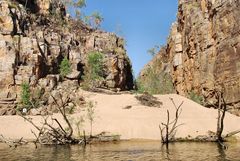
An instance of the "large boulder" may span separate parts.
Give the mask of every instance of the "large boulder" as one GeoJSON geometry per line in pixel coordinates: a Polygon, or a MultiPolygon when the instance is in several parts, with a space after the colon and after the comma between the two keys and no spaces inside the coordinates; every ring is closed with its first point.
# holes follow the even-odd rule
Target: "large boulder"
{"type": "Polygon", "coordinates": [[[8,41],[6,41],[4,36],[0,35],[0,88],[2,89],[10,85],[14,85],[15,84],[14,75],[14,69],[16,65],[16,52],[14,47],[12,43],[8,41]]]}
{"type": "Polygon", "coordinates": [[[13,20],[11,16],[9,8],[9,4],[8,1],[3,1],[5,0],[1,1],[0,2],[0,33],[3,34],[11,34],[13,31],[14,27],[13,20]]]}

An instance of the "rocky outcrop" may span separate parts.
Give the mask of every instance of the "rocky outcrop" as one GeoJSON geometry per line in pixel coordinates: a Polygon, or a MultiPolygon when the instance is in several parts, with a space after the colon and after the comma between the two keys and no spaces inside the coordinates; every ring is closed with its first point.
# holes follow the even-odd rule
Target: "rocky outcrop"
{"type": "Polygon", "coordinates": [[[187,0],[189,1],[179,0],[179,4],[177,18],[177,22],[173,24],[169,38],[166,47],[166,52],[167,60],[170,70],[175,88],[177,93],[187,96],[190,92],[194,91],[196,93],[205,97],[207,105],[211,105],[216,103],[216,99],[213,98],[212,91],[218,86],[222,86],[225,90],[224,92],[227,103],[232,110],[240,108],[240,83],[239,85],[240,75],[239,67],[240,59],[240,1],[232,0],[187,0]]]}
{"type": "MultiPolygon", "coordinates": [[[[128,90],[133,88],[133,78],[131,70],[131,64],[124,47],[124,40],[111,33],[109,33],[86,26],[83,22],[72,19],[66,15],[65,7],[59,1],[51,0],[39,0],[35,1],[17,0],[8,1],[2,0],[0,3],[0,87],[1,91],[7,92],[13,95],[17,93],[19,97],[20,86],[23,82],[27,82],[33,87],[40,86],[45,88],[50,91],[57,87],[61,80],[59,76],[59,66],[64,57],[67,57],[70,62],[72,72],[65,77],[71,80],[78,80],[81,85],[81,80],[84,74],[84,69],[87,62],[88,54],[93,51],[100,52],[104,54],[105,69],[104,74],[105,81],[104,88],[114,88],[122,90],[128,90]]],[[[6,98],[0,98],[1,100],[6,98]]]]}

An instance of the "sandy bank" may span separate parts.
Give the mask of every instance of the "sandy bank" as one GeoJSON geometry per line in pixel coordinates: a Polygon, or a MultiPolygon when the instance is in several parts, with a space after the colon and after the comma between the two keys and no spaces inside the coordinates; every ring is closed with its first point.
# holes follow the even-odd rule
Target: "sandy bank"
{"type": "MultiPolygon", "coordinates": [[[[166,110],[170,110],[170,117],[174,117],[175,109],[169,98],[169,97],[173,98],[177,105],[184,101],[182,108],[182,113],[178,122],[185,124],[178,128],[176,137],[185,137],[189,136],[195,137],[199,135],[205,135],[209,130],[216,131],[217,114],[217,110],[204,108],[196,103],[181,96],[173,94],[169,95],[157,95],[158,99],[163,102],[162,108],[152,108],[140,105],[133,95],[129,94],[115,95],[100,94],[84,92],[83,94],[87,97],[88,100],[93,100],[97,102],[96,109],[96,116],[92,131],[96,134],[105,131],[114,134],[120,134],[122,139],[145,139],[160,140],[160,134],[158,126],[160,122],[166,122],[166,110]],[[129,109],[123,109],[127,106],[133,106],[129,109]]],[[[30,131],[35,128],[18,116],[0,116],[0,133],[7,137],[15,139],[23,137],[26,139],[34,139],[34,135],[30,131]]],[[[227,113],[225,120],[225,126],[224,133],[226,133],[240,129],[240,118],[227,113]]],[[[39,115],[33,117],[34,122],[40,124],[42,119],[39,115]]],[[[74,119],[76,119],[82,115],[84,115],[84,111],[70,116],[74,119]]],[[[84,128],[88,133],[90,129],[88,121],[84,128]]],[[[62,120],[61,117],[58,113],[52,116],[62,120]]],[[[239,133],[237,136],[240,137],[239,133]]]]}

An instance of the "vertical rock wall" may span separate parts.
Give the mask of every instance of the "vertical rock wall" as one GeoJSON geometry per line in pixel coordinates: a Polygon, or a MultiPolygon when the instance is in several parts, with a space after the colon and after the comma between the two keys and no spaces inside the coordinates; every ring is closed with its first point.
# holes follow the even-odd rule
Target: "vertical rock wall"
{"type": "Polygon", "coordinates": [[[208,104],[215,104],[217,100],[212,97],[211,92],[218,86],[222,86],[225,90],[224,94],[228,105],[233,109],[240,109],[240,25],[240,0],[179,0],[179,4],[177,16],[177,21],[172,26],[170,35],[166,47],[166,53],[168,64],[171,69],[172,80],[177,93],[187,96],[190,92],[194,92],[205,97],[208,104]]]}

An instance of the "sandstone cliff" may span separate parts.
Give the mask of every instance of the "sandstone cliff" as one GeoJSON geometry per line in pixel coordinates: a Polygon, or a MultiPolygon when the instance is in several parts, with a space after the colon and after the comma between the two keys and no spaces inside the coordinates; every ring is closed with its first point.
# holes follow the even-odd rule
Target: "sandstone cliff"
{"type": "MultiPolygon", "coordinates": [[[[172,26],[170,35],[164,53],[160,52],[156,57],[158,57],[163,61],[167,62],[174,86],[177,93],[186,96],[192,91],[200,95],[203,95],[206,101],[207,105],[215,104],[216,100],[213,96],[213,91],[216,86],[222,86],[225,90],[224,94],[228,105],[233,111],[240,108],[240,45],[240,0],[179,0],[179,4],[177,16],[177,21],[172,26]]],[[[145,68],[142,72],[140,77],[144,76],[145,68]]],[[[155,62],[154,61],[159,58],[154,58],[150,65],[155,62]]],[[[160,71],[164,70],[161,65],[160,71]]]]}
{"type": "Polygon", "coordinates": [[[93,29],[80,21],[72,20],[66,13],[65,7],[58,0],[38,0],[34,1],[18,0],[2,0],[0,3],[0,104],[11,104],[16,102],[16,98],[19,93],[19,87],[23,82],[27,82],[33,87],[40,86],[46,89],[53,90],[59,83],[59,66],[64,57],[67,57],[71,63],[72,73],[67,76],[72,81],[80,81],[84,73],[84,69],[89,52],[96,51],[103,53],[105,62],[104,83],[104,88],[114,88],[122,90],[128,90],[133,88],[133,80],[131,64],[124,47],[124,40],[111,33],[93,29]]]}

